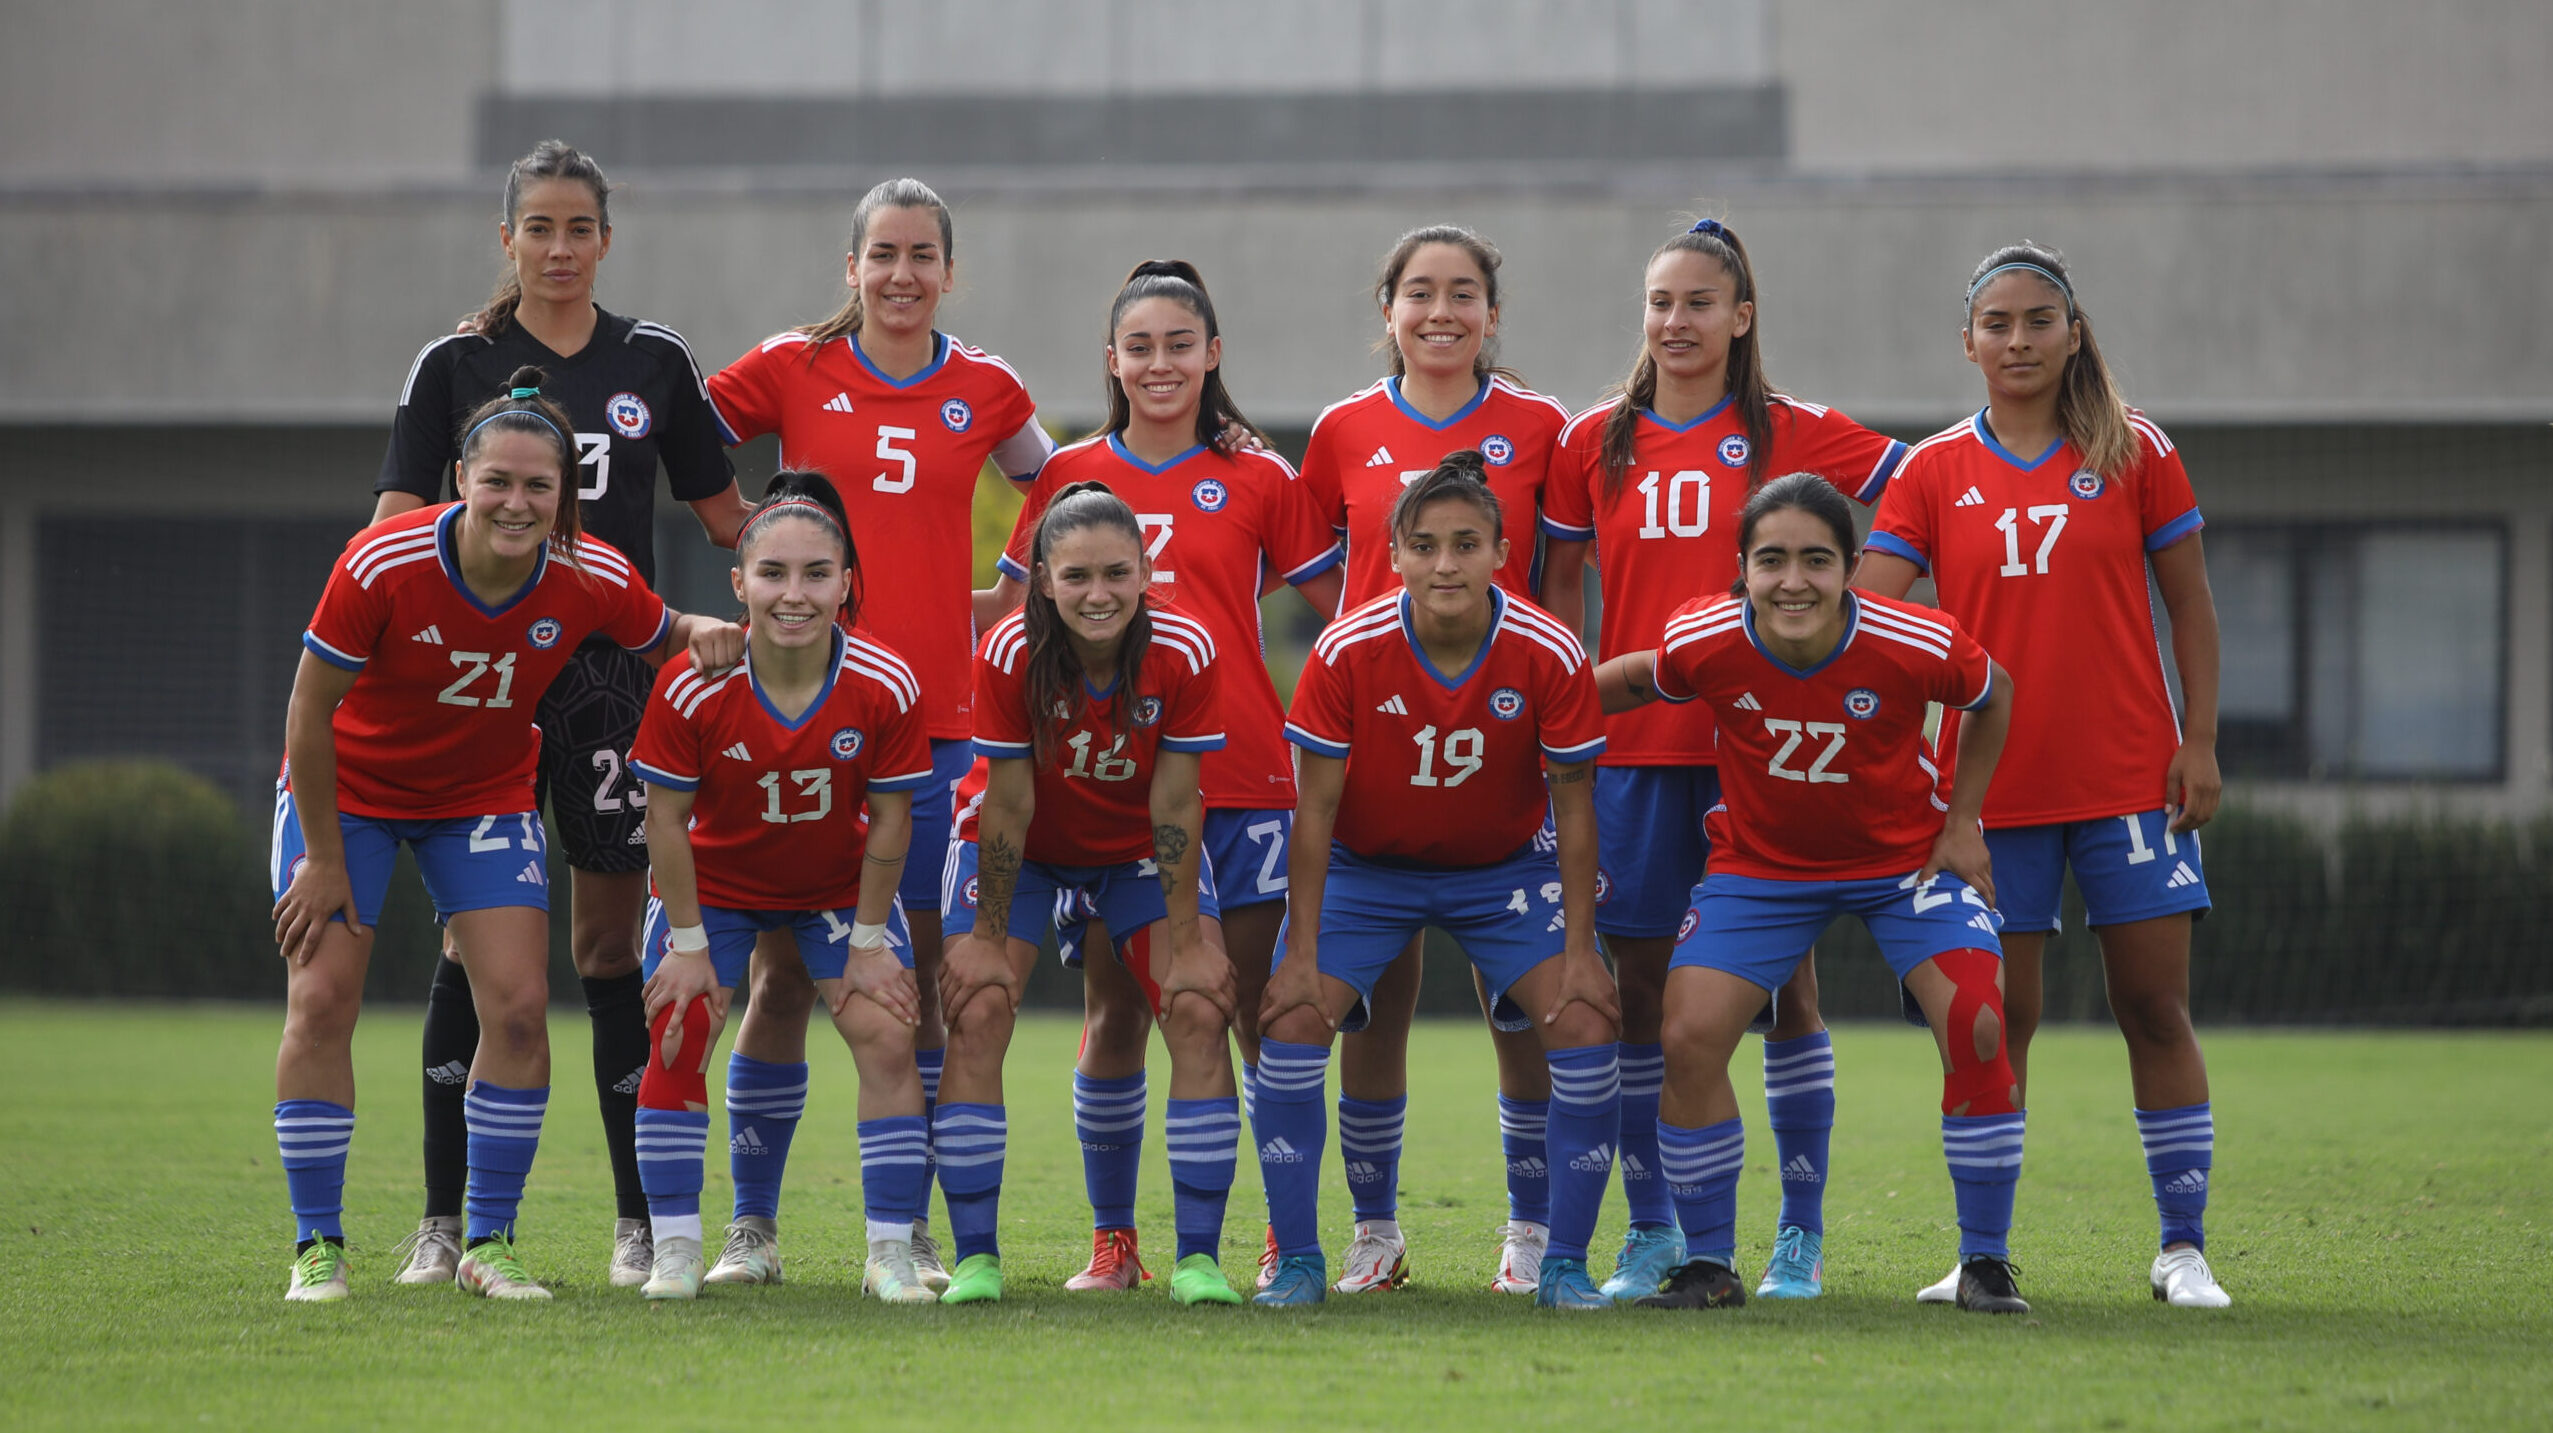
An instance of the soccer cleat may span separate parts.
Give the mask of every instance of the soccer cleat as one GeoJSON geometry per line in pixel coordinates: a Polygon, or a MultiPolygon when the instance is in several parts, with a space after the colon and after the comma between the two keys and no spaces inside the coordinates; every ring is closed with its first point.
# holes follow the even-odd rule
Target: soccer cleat
{"type": "Polygon", "coordinates": [[[1613,1273],[1600,1288],[1608,1299],[1626,1301],[1655,1293],[1673,1268],[1684,1262],[1686,1250],[1682,1231],[1671,1226],[1652,1229],[1628,1230],[1613,1273]]]}
{"type": "Polygon", "coordinates": [[[452,1284],[461,1256],[462,1217],[455,1216],[427,1216],[393,1253],[403,1261],[394,1278],[395,1283],[403,1285],[452,1284]]]}
{"type": "Polygon", "coordinates": [[[914,1265],[925,1287],[936,1293],[945,1289],[950,1281],[950,1274],[943,1261],[939,1246],[929,1233],[927,1221],[915,1220],[910,1244],[914,1265]]]}
{"type": "Polygon", "coordinates": [[[1133,1289],[1152,1277],[1142,1264],[1138,1252],[1136,1232],[1130,1228],[1094,1230],[1092,1256],[1084,1269],[1066,1280],[1064,1286],[1067,1291],[1121,1291],[1133,1289]]]}
{"type": "Polygon", "coordinates": [[[497,1235],[465,1250],[456,1273],[456,1281],[462,1289],[493,1299],[508,1300],[549,1300],[551,1293],[532,1279],[523,1267],[509,1236],[497,1235]]]}
{"type": "Polygon", "coordinates": [[[1756,1291],[1757,1298],[1812,1299],[1822,1295],[1822,1233],[1811,1232],[1796,1226],[1784,1226],[1778,1233],[1773,1253],[1756,1291]]]}
{"type": "Polygon", "coordinates": [[[707,1284],[757,1284],[778,1285],[784,1282],[781,1256],[777,1244],[776,1220],[759,1216],[740,1216],[728,1226],[720,1258],[704,1278],[707,1284]]]}
{"type": "Polygon", "coordinates": [[[651,1283],[655,1275],[655,1263],[651,1225],[647,1219],[620,1218],[616,1222],[613,1253],[609,1268],[609,1282],[616,1287],[636,1287],[651,1283]]]}
{"type": "Polygon", "coordinates": [[[1375,1232],[1369,1223],[1359,1223],[1343,1257],[1343,1274],[1333,1287],[1335,1291],[1348,1294],[1401,1288],[1409,1279],[1404,1238],[1396,1232],[1388,1234],[1375,1232]]]}
{"type": "Polygon", "coordinates": [[[1001,1267],[998,1256],[990,1254],[975,1254],[962,1259],[953,1273],[948,1288],[938,1296],[942,1303],[961,1304],[983,1301],[996,1303],[1002,1298],[1003,1286],[1001,1267]]]}
{"type": "Polygon", "coordinates": [[[1326,1262],[1324,1256],[1316,1254],[1280,1258],[1272,1280],[1251,1299],[1254,1304],[1271,1307],[1283,1307],[1317,1304],[1325,1301],[1327,1290],[1326,1262]]]}
{"type": "Polygon", "coordinates": [[[1255,1288],[1263,1290],[1274,1280],[1279,1262],[1278,1246],[1271,1225],[1267,1230],[1263,1249],[1259,1257],[1255,1288]]]}
{"type": "Polygon", "coordinates": [[[1534,1300],[1537,1307],[1581,1311],[1610,1308],[1613,1301],[1598,1289],[1589,1275],[1583,1258],[1544,1258],[1540,1263],[1534,1300]]]}
{"type": "Polygon", "coordinates": [[[321,1237],[299,1253],[290,1271],[285,1298],[289,1301],[325,1302],[344,1300],[348,1295],[348,1263],[344,1247],[321,1237]]]}
{"type": "Polygon", "coordinates": [[[2186,1246],[2166,1250],[2159,1255],[2149,1271],[2153,1298],[2179,1308],[2217,1309],[2230,1306],[2230,1297],[2216,1281],[2202,1251],[2186,1246]]]}
{"type": "Polygon", "coordinates": [[[1174,1268],[1170,1286],[1172,1296],[1180,1305],[1214,1304],[1239,1305],[1245,1302],[1243,1296],[1233,1289],[1214,1256],[1198,1252],[1181,1259],[1174,1268]]]}
{"type": "Polygon", "coordinates": [[[1953,1304],[1957,1299],[1961,1268],[1955,1264],[1953,1269],[1941,1280],[1918,1291],[1915,1297],[1918,1304],[1953,1304]]]}
{"type": "Polygon", "coordinates": [[[1711,1259],[1692,1259],[1673,1269],[1655,1293],[1634,1300],[1634,1307],[1691,1310],[1742,1307],[1746,1300],[1745,1289],[1733,1268],[1711,1259]]]}
{"type": "Polygon", "coordinates": [[[908,1241],[880,1240],[870,1244],[865,1266],[862,1286],[863,1292],[889,1303],[929,1303],[937,1301],[938,1296],[924,1281],[916,1265],[913,1247],[908,1241]]]}
{"type": "Polygon", "coordinates": [[[661,1241],[653,1241],[650,1275],[640,1290],[647,1300],[692,1300],[698,1297],[703,1281],[706,1254],[700,1240],[684,1236],[673,1236],[661,1241]]]}
{"type": "Polygon", "coordinates": [[[1502,1246],[1498,1271],[1490,1286],[1494,1292],[1525,1295],[1535,1294],[1539,1286],[1541,1262],[1549,1241],[1549,1227],[1539,1223],[1512,1220],[1501,1227],[1502,1246]]]}
{"type": "Polygon", "coordinates": [[[2018,1268],[2009,1261],[1988,1256],[1964,1261],[1961,1267],[1957,1296],[1957,1306],[1967,1311],[2000,1314],[2028,1314],[2030,1305],[2018,1294],[2017,1283],[2018,1268]]]}

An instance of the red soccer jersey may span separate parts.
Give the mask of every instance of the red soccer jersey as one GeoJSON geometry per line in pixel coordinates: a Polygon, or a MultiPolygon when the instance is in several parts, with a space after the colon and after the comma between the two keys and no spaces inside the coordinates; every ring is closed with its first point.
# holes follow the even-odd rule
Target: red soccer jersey
{"type": "Polygon", "coordinates": [[[1047,763],[1036,763],[1026,683],[1029,647],[1023,612],[1010,614],[987,635],[976,665],[975,744],[979,754],[992,759],[1030,759],[1035,769],[1035,812],[1022,850],[1026,859],[1067,866],[1104,866],[1145,859],[1153,855],[1150,798],[1157,751],[1206,753],[1226,744],[1217,694],[1216,643],[1202,623],[1156,605],[1151,608],[1152,633],[1131,698],[1122,679],[1106,692],[1089,692],[1080,712],[1057,732],[1047,763]]]}
{"type": "MultiPolygon", "coordinates": [[[[1300,583],[1336,565],[1341,556],[1338,541],[1312,511],[1293,469],[1274,453],[1247,450],[1228,454],[1200,445],[1159,468],[1148,466],[1112,435],[1065,447],[1050,460],[1030,489],[1000,568],[1024,583],[1036,524],[1056,492],[1071,482],[1098,479],[1136,509],[1155,570],[1152,593],[1205,625],[1217,645],[1252,654],[1264,649],[1259,598],[1283,583],[1300,583]]],[[[1224,671],[1220,685],[1228,747],[1203,759],[1203,793],[1207,806],[1219,809],[1291,809],[1296,798],[1292,764],[1282,733],[1284,712],[1263,661],[1224,671]]]]}
{"type": "Polygon", "coordinates": [[[865,846],[864,797],[874,791],[912,791],[927,785],[933,773],[917,678],[899,656],[866,636],[836,630],[832,640],[835,663],[823,692],[795,722],[784,719],[762,693],[748,662],[711,678],[699,674],[686,653],[669,662],[659,676],[631,753],[629,767],[649,784],[695,793],[690,833],[700,901],[727,909],[765,911],[836,909],[858,903],[865,846]]]}
{"type": "Polygon", "coordinates": [[[2132,414],[2142,459],[2120,478],[2106,480],[2085,468],[2071,444],[2062,442],[2033,462],[2014,457],[1991,436],[1982,413],[1914,447],[1881,504],[1868,542],[1872,550],[1903,557],[1932,573],[1942,610],[1977,633],[2011,674],[2016,688],[2011,731],[1984,812],[1988,827],[2015,827],[2094,819],[2155,809],[2164,802],[2166,773],[2181,737],[2164,674],[2147,578],[2149,554],[2186,538],[2204,526],[2187,474],[2169,439],[2150,420],[2132,414]]]}
{"type": "Polygon", "coordinates": [[[1374,599],[1335,621],[1318,639],[1299,682],[1285,732],[1306,750],[1349,762],[1333,838],[1361,857],[1451,869],[1491,865],[1517,852],[1542,827],[1548,804],[1543,765],[1581,763],[1600,755],[1606,743],[1592,669],[1576,636],[1540,608],[1494,588],[1491,631],[1469,669],[1448,679],[1420,651],[1405,593],[1374,599]]]}
{"type": "Polygon", "coordinates": [[[1503,534],[1511,543],[1509,558],[1494,576],[1500,587],[1528,599],[1537,593],[1539,574],[1534,570],[1537,524],[1552,455],[1569,414],[1560,402],[1497,377],[1488,380],[1472,403],[1442,423],[1428,419],[1401,399],[1399,380],[1388,378],[1325,410],[1314,423],[1301,474],[1314,509],[1347,543],[1347,565],[1341,612],[1402,588],[1390,560],[1389,512],[1404,487],[1429,471],[1448,453],[1468,448],[1481,450],[1488,463],[1489,484],[1503,506],[1503,534]]]}
{"type": "Polygon", "coordinates": [[[581,642],[598,631],[631,650],[648,651],[663,642],[672,615],[621,554],[596,538],[580,542],[576,567],[543,550],[523,588],[497,607],[484,606],[463,586],[454,545],[460,503],[422,507],[357,532],[336,564],[302,641],[316,657],[361,675],[332,717],[340,811],[380,819],[424,819],[511,813],[532,809],[540,736],[533,719],[539,700],[581,642]]]}
{"type": "Polygon", "coordinates": [[[872,366],[851,336],[825,343],[810,356],[807,335],[791,332],[772,337],[708,380],[711,396],[731,445],[774,431],[780,435],[782,466],[824,471],[839,490],[870,577],[864,585],[863,623],[908,660],[921,681],[928,732],[935,740],[962,739],[971,734],[972,512],[979,475],[989,456],[1013,481],[1025,483],[1052,450],[1021,380],[1001,359],[939,334],[934,362],[907,380],[890,380],[872,366]]]}
{"type": "Polygon", "coordinates": [[[1718,721],[1722,806],[1712,814],[1712,873],[1785,880],[1848,880],[1904,875],[1922,866],[1941,830],[1946,809],[1937,796],[1931,748],[1924,735],[1929,701],[1973,711],[1991,695],[1991,664],[1985,650],[1942,613],[1858,592],[1848,595],[1847,629],[1835,652],[1810,670],[1793,669],[1765,651],[1755,637],[1751,608],[1745,599],[1725,596],[1690,601],[1667,623],[1655,658],[1657,693],[1668,702],[1704,701],[1718,721]]]}
{"type": "MultiPolygon", "coordinates": [[[[1691,597],[1726,593],[1738,574],[1735,530],[1751,489],[1749,441],[1733,399],[1678,427],[1643,410],[1638,421],[1634,458],[1617,491],[1607,496],[1602,451],[1606,424],[1622,400],[1616,399],[1581,414],[1565,428],[1545,496],[1544,531],[1559,539],[1594,542],[1601,583],[1599,661],[1649,647],[1671,613],[1691,597]]],[[[1767,480],[1797,472],[1814,472],[1867,506],[1878,499],[1906,452],[1906,445],[1862,427],[1837,411],[1775,393],[1771,405],[1768,450],[1754,470],[1767,480]]],[[[1652,705],[1608,717],[1604,766],[1707,765],[1715,760],[1709,715],[1695,708],[1652,705]]]]}

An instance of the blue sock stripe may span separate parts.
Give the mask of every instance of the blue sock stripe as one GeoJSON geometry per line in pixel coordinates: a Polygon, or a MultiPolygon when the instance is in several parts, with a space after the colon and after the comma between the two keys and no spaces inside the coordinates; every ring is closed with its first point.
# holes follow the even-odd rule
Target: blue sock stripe
{"type": "MultiPolygon", "coordinates": [[[[1176,1164],[1217,1165],[1227,1170],[1236,1159],[1242,1126],[1237,1098],[1171,1100],[1166,1118],[1165,1139],[1169,1159],[1176,1164]]],[[[1194,1171],[1187,1171],[1185,1176],[1194,1181],[1194,1171]]]]}
{"type": "Polygon", "coordinates": [[[1743,1168],[1744,1158],[1744,1134],[1742,1126],[1730,1131],[1719,1125],[1697,1129],[1660,1124],[1660,1160],[1666,1179],[1675,1184],[1690,1184],[1710,1176],[1743,1168]]]}
{"type": "Polygon", "coordinates": [[[1006,1152],[1007,1126],[1005,1106],[984,1104],[941,1103],[936,1114],[933,1131],[937,1162],[942,1169],[972,1169],[1000,1165],[1006,1152]]]}
{"type": "MultiPolygon", "coordinates": [[[[342,1112],[334,1115],[284,1113],[285,1106],[280,1106],[274,1122],[280,1154],[286,1169],[341,1158],[349,1150],[354,1121],[352,1113],[339,1106],[328,1107],[342,1112]]],[[[292,1102],[300,1104],[315,1104],[319,1102],[292,1102]]]]}
{"type": "Polygon", "coordinates": [[[1573,1106],[1582,1111],[1601,1108],[1618,1100],[1621,1092],[1617,1047],[1609,1044],[1552,1051],[1545,1057],[1553,1093],[1551,1104],[1573,1106]]]}
{"type": "Polygon", "coordinates": [[[1955,1168],[1994,1169],[2018,1168],[2022,1162],[2025,1137],[2025,1123],[2022,1114],[1989,1116],[1942,1116],[1942,1136],[1945,1159],[1955,1168]]]}
{"type": "Polygon", "coordinates": [[[793,1091],[767,1091],[741,1092],[730,1090],[725,1098],[725,1109],[730,1116],[737,1117],[796,1120],[803,1117],[806,1102],[805,1087],[801,1086],[793,1091]]]}
{"type": "Polygon", "coordinates": [[[916,1066],[921,1077],[925,1101],[936,1102],[945,1062],[945,1053],[944,1049],[917,1049],[915,1053],[916,1066]]]}
{"type": "Polygon", "coordinates": [[[926,1200],[930,1165],[928,1120],[920,1115],[863,1120],[856,1123],[864,1216],[882,1222],[908,1221],[919,1217],[926,1200]]]}
{"type": "Polygon", "coordinates": [[[1295,1044],[1263,1039],[1256,1087],[1260,1096],[1280,1099],[1301,1098],[1308,1092],[1316,1097],[1325,1082],[1329,1053],[1327,1047],[1295,1044]]]}
{"type": "Polygon", "coordinates": [[[1627,1098],[1655,1097],[1662,1088],[1665,1064],[1661,1045],[1623,1043],[1616,1046],[1622,1093],[1627,1098]]]}
{"type": "Polygon", "coordinates": [[[1239,1098],[1246,1119],[1254,1114],[1257,1094],[1258,1068],[1256,1063],[1244,1062],[1239,1066],[1238,1075],[1239,1098]]]}
{"type": "Polygon", "coordinates": [[[1498,1097],[1501,1133],[1506,1135],[1541,1139],[1546,1133],[1549,1101],[1518,1101],[1502,1095],[1498,1097]]]}

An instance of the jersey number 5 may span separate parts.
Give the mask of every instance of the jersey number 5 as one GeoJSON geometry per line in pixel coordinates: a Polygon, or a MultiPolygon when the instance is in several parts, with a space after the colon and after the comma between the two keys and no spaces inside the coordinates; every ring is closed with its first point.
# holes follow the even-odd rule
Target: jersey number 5
{"type": "Polygon", "coordinates": [[[1768,732],[1785,736],[1784,743],[1768,762],[1768,774],[1781,779],[1811,783],[1846,783],[1850,779],[1847,773],[1828,771],[1828,766],[1844,749],[1847,728],[1841,723],[1803,722],[1767,718],[1763,724],[1768,732]],[[1826,738],[1826,746],[1805,771],[1793,769],[1785,765],[1806,739],[1826,738]]]}
{"type": "Polygon", "coordinates": [[[883,469],[873,480],[873,489],[887,493],[903,493],[914,489],[917,461],[912,451],[895,446],[897,440],[911,440],[917,436],[915,429],[881,425],[878,430],[875,453],[880,460],[900,465],[900,475],[891,478],[883,469]]]}

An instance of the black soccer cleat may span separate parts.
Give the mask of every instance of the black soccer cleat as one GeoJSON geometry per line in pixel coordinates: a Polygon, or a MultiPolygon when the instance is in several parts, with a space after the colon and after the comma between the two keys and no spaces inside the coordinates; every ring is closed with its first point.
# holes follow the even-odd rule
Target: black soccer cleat
{"type": "Polygon", "coordinates": [[[1967,1311],[2000,1314],[2028,1314],[2031,1308],[2017,1290],[2018,1267],[2006,1260],[1980,1256],[1961,1265],[1956,1298],[1957,1307],[1967,1311]]]}
{"type": "Polygon", "coordinates": [[[1740,1307],[1747,1301],[1744,1286],[1732,1268],[1712,1260],[1692,1259],[1672,1269],[1657,1292],[1633,1301],[1635,1307],[1691,1310],[1740,1307]]]}

